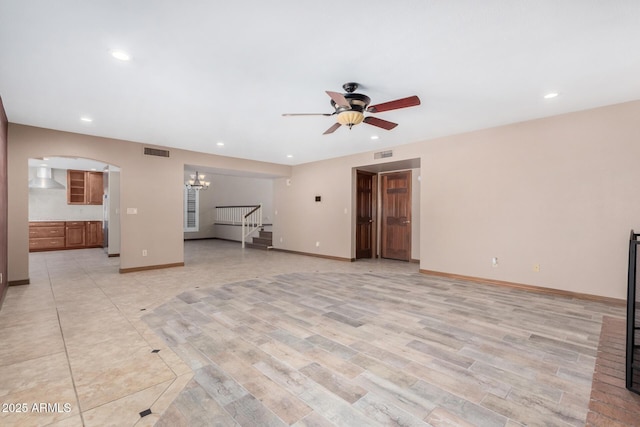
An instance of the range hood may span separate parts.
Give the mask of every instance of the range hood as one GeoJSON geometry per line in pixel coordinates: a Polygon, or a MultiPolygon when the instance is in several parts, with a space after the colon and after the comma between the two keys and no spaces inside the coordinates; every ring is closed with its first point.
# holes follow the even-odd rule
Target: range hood
{"type": "Polygon", "coordinates": [[[37,168],[36,173],[36,177],[29,181],[29,188],[46,189],[64,189],[65,186],[52,179],[52,172],[51,168],[41,166],[37,168]]]}

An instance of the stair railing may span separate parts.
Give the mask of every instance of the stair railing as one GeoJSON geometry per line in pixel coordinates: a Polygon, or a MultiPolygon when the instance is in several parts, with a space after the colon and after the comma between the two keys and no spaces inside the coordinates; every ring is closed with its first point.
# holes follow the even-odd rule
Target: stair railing
{"type": "Polygon", "coordinates": [[[262,219],[262,204],[258,205],[226,206],[216,206],[216,216],[215,223],[223,225],[241,225],[241,235],[242,247],[245,248],[245,240],[254,232],[263,226],[262,219]]]}
{"type": "Polygon", "coordinates": [[[262,227],[262,204],[256,206],[242,217],[242,248],[245,248],[245,242],[247,238],[254,232],[262,227]]]}

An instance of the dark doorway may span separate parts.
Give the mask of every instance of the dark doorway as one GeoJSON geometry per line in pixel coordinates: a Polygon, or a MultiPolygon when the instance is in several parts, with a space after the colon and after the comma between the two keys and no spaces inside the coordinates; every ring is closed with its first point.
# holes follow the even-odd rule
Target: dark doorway
{"type": "Polygon", "coordinates": [[[381,225],[381,245],[382,257],[385,258],[409,261],[411,260],[411,182],[412,178],[410,170],[381,175],[382,218],[381,225]]]}

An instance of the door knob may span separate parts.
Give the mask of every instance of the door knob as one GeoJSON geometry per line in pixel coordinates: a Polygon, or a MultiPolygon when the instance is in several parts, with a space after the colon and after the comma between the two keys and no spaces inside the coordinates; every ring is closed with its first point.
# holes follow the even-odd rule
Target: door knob
{"type": "Polygon", "coordinates": [[[411,222],[408,220],[402,222],[405,224],[409,224],[411,222]]]}

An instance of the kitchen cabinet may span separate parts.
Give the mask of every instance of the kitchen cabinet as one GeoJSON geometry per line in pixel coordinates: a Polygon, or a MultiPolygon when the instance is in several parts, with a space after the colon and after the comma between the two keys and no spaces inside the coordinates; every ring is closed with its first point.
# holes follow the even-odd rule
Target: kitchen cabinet
{"type": "Polygon", "coordinates": [[[102,205],[103,201],[103,172],[72,170],[67,170],[67,204],[102,205]]]}
{"type": "Polygon", "coordinates": [[[29,251],[46,250],[56,250],[65,248],[65,222],[61,221],[51,221],[47,222],[29,222],[29,251]]]}
{"type": "Polygon", "coordinates": [[[29,250],[32,252],[39,251],[73,249],[99,247],[103,247],[103,238],[102,221],[37,221],[29,223],[29,250]]]}
{"type": "Polygon", "coordinates": [[[85,171],[67,170],[67,204],[86,204],[85,189],[86,178],[85,171]]]}
{"type": "Polygon", "coordinates": [[[103,225],[101,221],[87,221],[85,225],[85,242],[87,247],[103,247],[103,225]]]}
{"type": "Polygon", "coordinates": [[[84,221],[80,221],[76,222],[66,222],[65,241],[65,248],[78,248],[85,247],[86,238],[86,226],[84,221]]]}
{"type": "Polygon", "coordinates": [[[102,205],[103,203],[104,188],[103,181],[103,172],[87,172],[87,184],[86,186],[87,190],[87,194],[86,198],[89,205],[102,205]]]}

